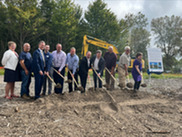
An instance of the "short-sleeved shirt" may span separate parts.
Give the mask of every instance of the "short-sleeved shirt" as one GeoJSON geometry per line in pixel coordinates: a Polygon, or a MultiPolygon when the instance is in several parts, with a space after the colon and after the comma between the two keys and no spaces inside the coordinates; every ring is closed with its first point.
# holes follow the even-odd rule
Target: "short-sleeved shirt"
{"type": "Polygon", "coordinates": [[[130,55],[128,55],[124,52],[120,57],[119,61],[118,66],[124,68],[124,64],[125,65],[129,66],[130,60],[131,60],[130,55]]]}
{"type": "Polygon", "coordinates": [[[24,63],[26,67],[30,72],[31,68],[32,62],[32,57],[30,53],[28,52],[23,52],[25,51],[21,52],[19,56],[19,60],[24,60],[24,63]]]}
{"type": "Polygon", "coordinates": [[[140,60],[135,59],[134,64],[133,62],[132,75],[135,81],[141,81],[141,79],[142,79],[140,74],[138,72],[135,66],[139,66],[140,73],[142,70],[142,62],[138,61],[140,60]]]}

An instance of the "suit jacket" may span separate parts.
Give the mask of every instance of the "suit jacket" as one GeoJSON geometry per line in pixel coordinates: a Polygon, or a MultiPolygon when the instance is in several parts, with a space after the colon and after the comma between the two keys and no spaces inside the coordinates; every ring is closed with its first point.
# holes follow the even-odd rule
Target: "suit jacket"
{"type": "Polygon", "coordinates": [[[50,52],[46,53],[44,51],[45,60],[46,66],[45,71],[47,71],[48,72],[52,66],[52,62],[53,58],[52,54],[50,52]]]}
{"type": "Polygon", "coordinates": [[[40,71],[44,71],[44,63],[41,53],[39,49],[37,49],[33,54],[33,59],[32,64],[33,72],[35,73],[39,73],[40,71]]]}
{"type": "Polygon", "coordinates": [[[86,75],[87,76],[88,75],[88,71],[91,67],[91,62],[90,60],[90,64],[88,67],[88,62],[86,57],[83,57],[81,61],[80,60],[79,70],[79,74],[82,75],[86,75]]]}
{"type": "MultiPolygon", "coordinates": [[[[103,57],[101,57],[98,64],[99,72],[101,75],[102,76],[103,75],[103,71],[105,67],[105,61],[103,57]]],[[[94,55],[91,59],[91,63],[94,67],[95,58],[96,60],[96,55],[94,55]]]]}

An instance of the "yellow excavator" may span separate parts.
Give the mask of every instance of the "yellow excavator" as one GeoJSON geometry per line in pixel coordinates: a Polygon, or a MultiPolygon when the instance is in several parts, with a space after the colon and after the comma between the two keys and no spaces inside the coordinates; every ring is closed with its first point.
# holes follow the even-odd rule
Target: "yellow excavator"
{"type": "MultiPolygon", "coordinates": [[[[112,46],[113,48],[113,52],[117,55],[119,55],[119,53],[117,49],[114,45],[110,44],[105,41],[92,37],[93,36],[84,35],[83,40],[83,45],[81,54],[85,56],[88,50],[89,44],[102,48],[107,49],[110,47],[108,46],[112,46]]],[[[130,70],[133,66],[134,59],[131,59],[131,60],[130,64],[128,68],[130,68],[130,70]]],[[[141,62],[143,62],[142,65],[143,63],[142,67],[144,68],[145,64],[144,66],[144,60],[141,62]]]]}
{"type": "Polygon", "coordinates": [[[106,49],[108,49],[110,45],[111,46],[113,47],[113,51],[115,54],[119,54],[119,53],[116,47],[113,45],[99,39],[92,37],[93,36],[84,35],[83,40],[82,55],[84,55],[85,56],[88,50],[89,44],[91,44],[95,46],[96,46],[106,49]]]}

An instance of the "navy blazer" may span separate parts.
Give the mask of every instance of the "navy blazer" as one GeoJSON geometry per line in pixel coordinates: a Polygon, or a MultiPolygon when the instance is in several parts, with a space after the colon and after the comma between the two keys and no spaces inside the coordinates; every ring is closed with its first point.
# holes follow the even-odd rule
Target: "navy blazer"
{"type": "Polygon", "coordinates": [[[52,68],[52,63],[53,57],[51,53],[49,52],[45,53],[44,51],[46,65],[45,71],[48,71],[46,72],[50,71],[51,66],[52,68]]]}
{"type": "MultiPolygon", "coordinates": [[[[103,71],[105,67],[105,61],[103,57],[101,55],[101,57],[98,64],[99,70],[99,74],[100,72],[101,76],[103,75],[103,71]]],[[[94,55],[91,59],[91,63],[94,67],[95,58],[96,60],[96,55],[94,55]]]]}
{"type": "Polygon", "coordinates": [[[35,73],[39,73],[40,71],[44,72],[44,63],[41,53],[39,49],[38,48],[35,52],[34,50],[33,57],[32,66],[34,74],[35,73]]]}
{"type": "Polygon", "coordinates": [[[88,67],[88,62],[86,56],[85,57],[84,56],[80,62],[79,69],[79,74],[82,75],[88,75],[88,71],[91,67],[91,62],[90,60],[90,64],[88,67]]]}

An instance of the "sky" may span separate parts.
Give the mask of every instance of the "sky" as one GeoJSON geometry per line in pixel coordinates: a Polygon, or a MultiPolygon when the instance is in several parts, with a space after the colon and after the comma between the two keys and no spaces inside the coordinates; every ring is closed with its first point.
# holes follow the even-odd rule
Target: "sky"
{"type": "MultiPolygon", "coordinates": [[[[182,16],[182,0],[104,0],[105,3],[107,3],[108,7],[109,8],[116,14],[118,19],[124,18],[125,15],[129,13],[133,13],[135,14],[139,12],[141,12],[146,15],[150,22],[153,18],[155,18],[167,15],[169,16],[173,15],[182,16]]],[[[94,1],[95,0],[75,0],[75,3],[80,5],[83,9],[84,11],[87,10],[88,5],[94,1]]]]}
{"type": "MultiPolygon", "coordinates": [[[[182,0],[104,0],[105,4],[106,2],[109,9],[110,8],[112,12],[114,12],[117,16],[118,20],[125,17],[126,14],[131,13],[136,14],[139,12],[141,12],[148,18],[149,24],[147,28],[150,32],[150,23],[153,18],[163,17],[167,15],[168,16],[174,15],[182,17],[182,0]]],[[[89,3],[93,3],[94,0],[75,0],[75,3],[80,5],[82,7],[83,11],[87,10],[89,3]]],[[[150,44],[153,48],[154,44],[154,37],[152,34],[151,39],[151,44],[150,44]]]]}

